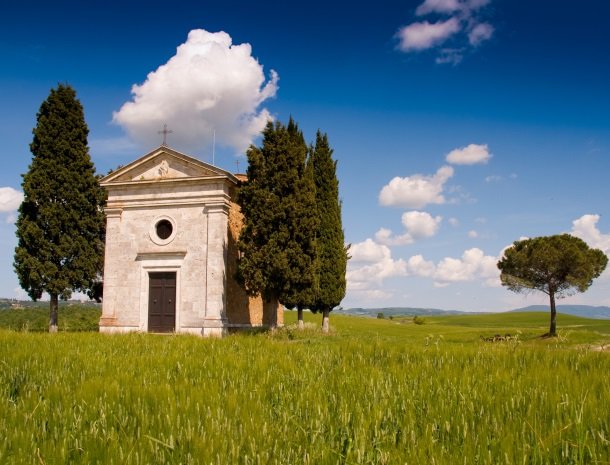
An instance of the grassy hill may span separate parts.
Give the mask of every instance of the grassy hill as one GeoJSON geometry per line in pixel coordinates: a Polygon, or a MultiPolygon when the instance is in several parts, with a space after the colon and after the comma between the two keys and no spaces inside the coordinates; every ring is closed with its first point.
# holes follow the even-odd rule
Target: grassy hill
{"type": "MultiPolygon", "coordinates": [[[[522,342],[535,341],[548,330],[549,313],[528,311],[487,314],[471,314],[461,313],[446,315],[419,316],[424,325],[414,325],[412,316],[396,316],[391,319],[374,319],[331,313],[331,319],[341,330],[337,337],[368,337],[372,334],[389,340],[407,338],[411,342],[421,342],[431,335],[444,337],[448,341],[463,343],[473,343],[484,337],[497,334],[510,334],[519,338],[522,342]]],[[[561,338],[572,344],[588,343],[595,344],[610,333],[610,320],[587,319],[570,315],[558,314],[558,327],[561,338]]],[[[48,303],[38,303],[29,307],[6,310],[0,310],[0,328],[18,331],[46,332],[48,328],[48,303]]],[[[99,305],[72,303],[61,303],[59,313],[59,330],[70,332],[92,331],[97,333],[101,310],[99,305]]],[[[285,315],[287,326],[295,322],[296,312],[286,310],[285,315]]],[[[287,330],[291,337],[299,337],[298,331],[287,330]]],[[[310,321],[315,321],[319,317],[306,312],[310,321]]]]}

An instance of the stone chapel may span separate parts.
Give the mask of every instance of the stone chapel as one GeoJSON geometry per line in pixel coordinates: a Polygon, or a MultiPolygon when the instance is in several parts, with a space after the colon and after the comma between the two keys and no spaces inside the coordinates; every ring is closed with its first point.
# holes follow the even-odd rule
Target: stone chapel
{"type": "Polygon", "coordinates": [[[102,315],[100,321],[100,332],[108,333],[133,331],[190,333],[205,336],[220,336],[233,329],[280,325],[284,322],[281,308],[271,309],[263,305],[262,297],[249,297],[234,278],[238,260],[237,241],[243,218],[235,199],[236,187],[246,176],[234,174],[162,145],[158,148],[103,178],[100,184],[107,190],[106,216],[107,220],[102,315]]]}

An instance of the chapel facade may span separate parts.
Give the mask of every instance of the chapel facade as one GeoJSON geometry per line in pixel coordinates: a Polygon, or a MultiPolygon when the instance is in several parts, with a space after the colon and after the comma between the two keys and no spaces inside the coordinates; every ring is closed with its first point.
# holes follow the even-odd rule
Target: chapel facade
{"type": "Polygon", "coordinates": [[[107,220],[102,315],[100,321],[100,332],[110,333],[131,331],[169,333],[189,333],[204,336],[220,336],[233,329],[283,325],[282,308],[270,308],[261,297],[249,297],[235,279],[238,258],[237,241],[243,222],[243,217],[235,200],[237,186],[244,176],[233,174],[163,145],[103,178],[100,184],[107,190],[106,216],[107,220]]]}

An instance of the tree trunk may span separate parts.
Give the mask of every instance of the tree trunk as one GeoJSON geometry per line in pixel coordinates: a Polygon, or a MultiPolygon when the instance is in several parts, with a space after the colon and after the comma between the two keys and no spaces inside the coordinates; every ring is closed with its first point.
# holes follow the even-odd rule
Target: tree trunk
{"type": "Polygon", "coordinates": [[[329,331],[329,313],[330,313],[329,309],[324,309],[323,311],[322,328],[322,332],[324,333],[328,333],[329,331]]]}
{"type": "Polygon", "coordinates": [[[551,319],[550,323],[549,336],[556,336],[556,308],[555,301],[554,292],[550,292],[549,295],[550,299],[551,319]]]}
{"type": "Polygon", "coordinates": [[[279,301],[277,296],[273,296],[268,300],[263,298],[263,322],[269,329],[273,329],[277,328],[278,324],[278,311],[279,301]]]}
{"type": "Polygon", "coordinates": [[[56,333],[58,330],[58,296],[55,294],[50,294],[50,312],[49,329],[49,333],[56,333]]]}
{"type": "Polygon", "coordinates": [[[299,330],[303,330],[304,329],[303,310],[301,307],[298,307],[298,328],[299,330]]]}

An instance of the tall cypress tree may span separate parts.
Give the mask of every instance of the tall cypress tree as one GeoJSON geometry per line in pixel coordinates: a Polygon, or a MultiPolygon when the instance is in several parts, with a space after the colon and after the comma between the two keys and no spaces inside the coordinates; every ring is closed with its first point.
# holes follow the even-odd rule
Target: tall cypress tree
{"type": "Polygon", "coordinates": [[[83,107],[77,98],[74,89],[67,85],[60,84],[56,89],[52,89],[47,99],[43,102],[37,115],[37,125],[33,130],[33,141],[30,146],[33,157],[27,173],[23,175],[24,200],[20,206],[18,219],[16,223],[18,242],[15,252],[14,267],[21,286],[33,300],[39,299],[45,291],[50,295],[50,313],[49,332],[56,332],[58,323],[58,298],[68,299],[73,291],[89,292],[99,280],[103,266],[104,233],[105,229],[103,206],[106,195],[96,179],[94,167],[89,155],[87,142],[88,130],[84,117],[83,107]]]}
{"type": "Polygon", "coordinates": [[[344,241],[344,233],[342,228],[341,209],[341,203],[339,199],[339,184],[336,175],[336,161],[332,159],[332,150],[329,145],[327,135],[318,131],[313,156],[314,177],[315,181],[317,209],[319,217],[319,224],[317,238],[317,258],[318,288],[314,311],[320,311],[323,315],[323,332],[329,332],[329,312],[339,304],[345,295],[346,287],[346,280],[345,276],[348,256],[344,241]]]}
{"type": "MultiPolygon", "coordinates": [[[[287,294],[283,303],[287,308],[296,308],[298,313],[298,329],[304,329],[303,310],[307,308],[313,308],[315,304],[316,294],[318,290],[317,251],[317,236],[319,221],[316,202],[313,160],[313,148],[310,148],[308,157],[304,165],[304,169],[299,180],[299,185],[296,193],[295,212],[295,237],[308,260],[303,264],[300,271],[301,285],[292,287],[292,292],[287,294]]],[[[304,145],[303,137],[300,133],[297,140],[304,145]]]]}
{"type": "Polygon", "coordinates": [[[247,181],[239,190],[238,201],[244,215],[244,225],[238,243],[241,256],[238,266],[238,277],[248,292],[253,295],[262,294],[266,309],[265,322],[271,326],[275,326],[277,319],[275,312],[279,302],[298,305],[304,299],[303,294],[313,287],[315,276],[313,266],[315,254],[315,241],[310,229],[315,230],[317,220],[315,212],[315,193],[312,176],[305,176],[305,164],[307,149],[302,133],[291,117],[288,126],[269,122],[263,134],[263,142],[260,148],[252,146],[247,153],[249,163],[247,181]]]}

